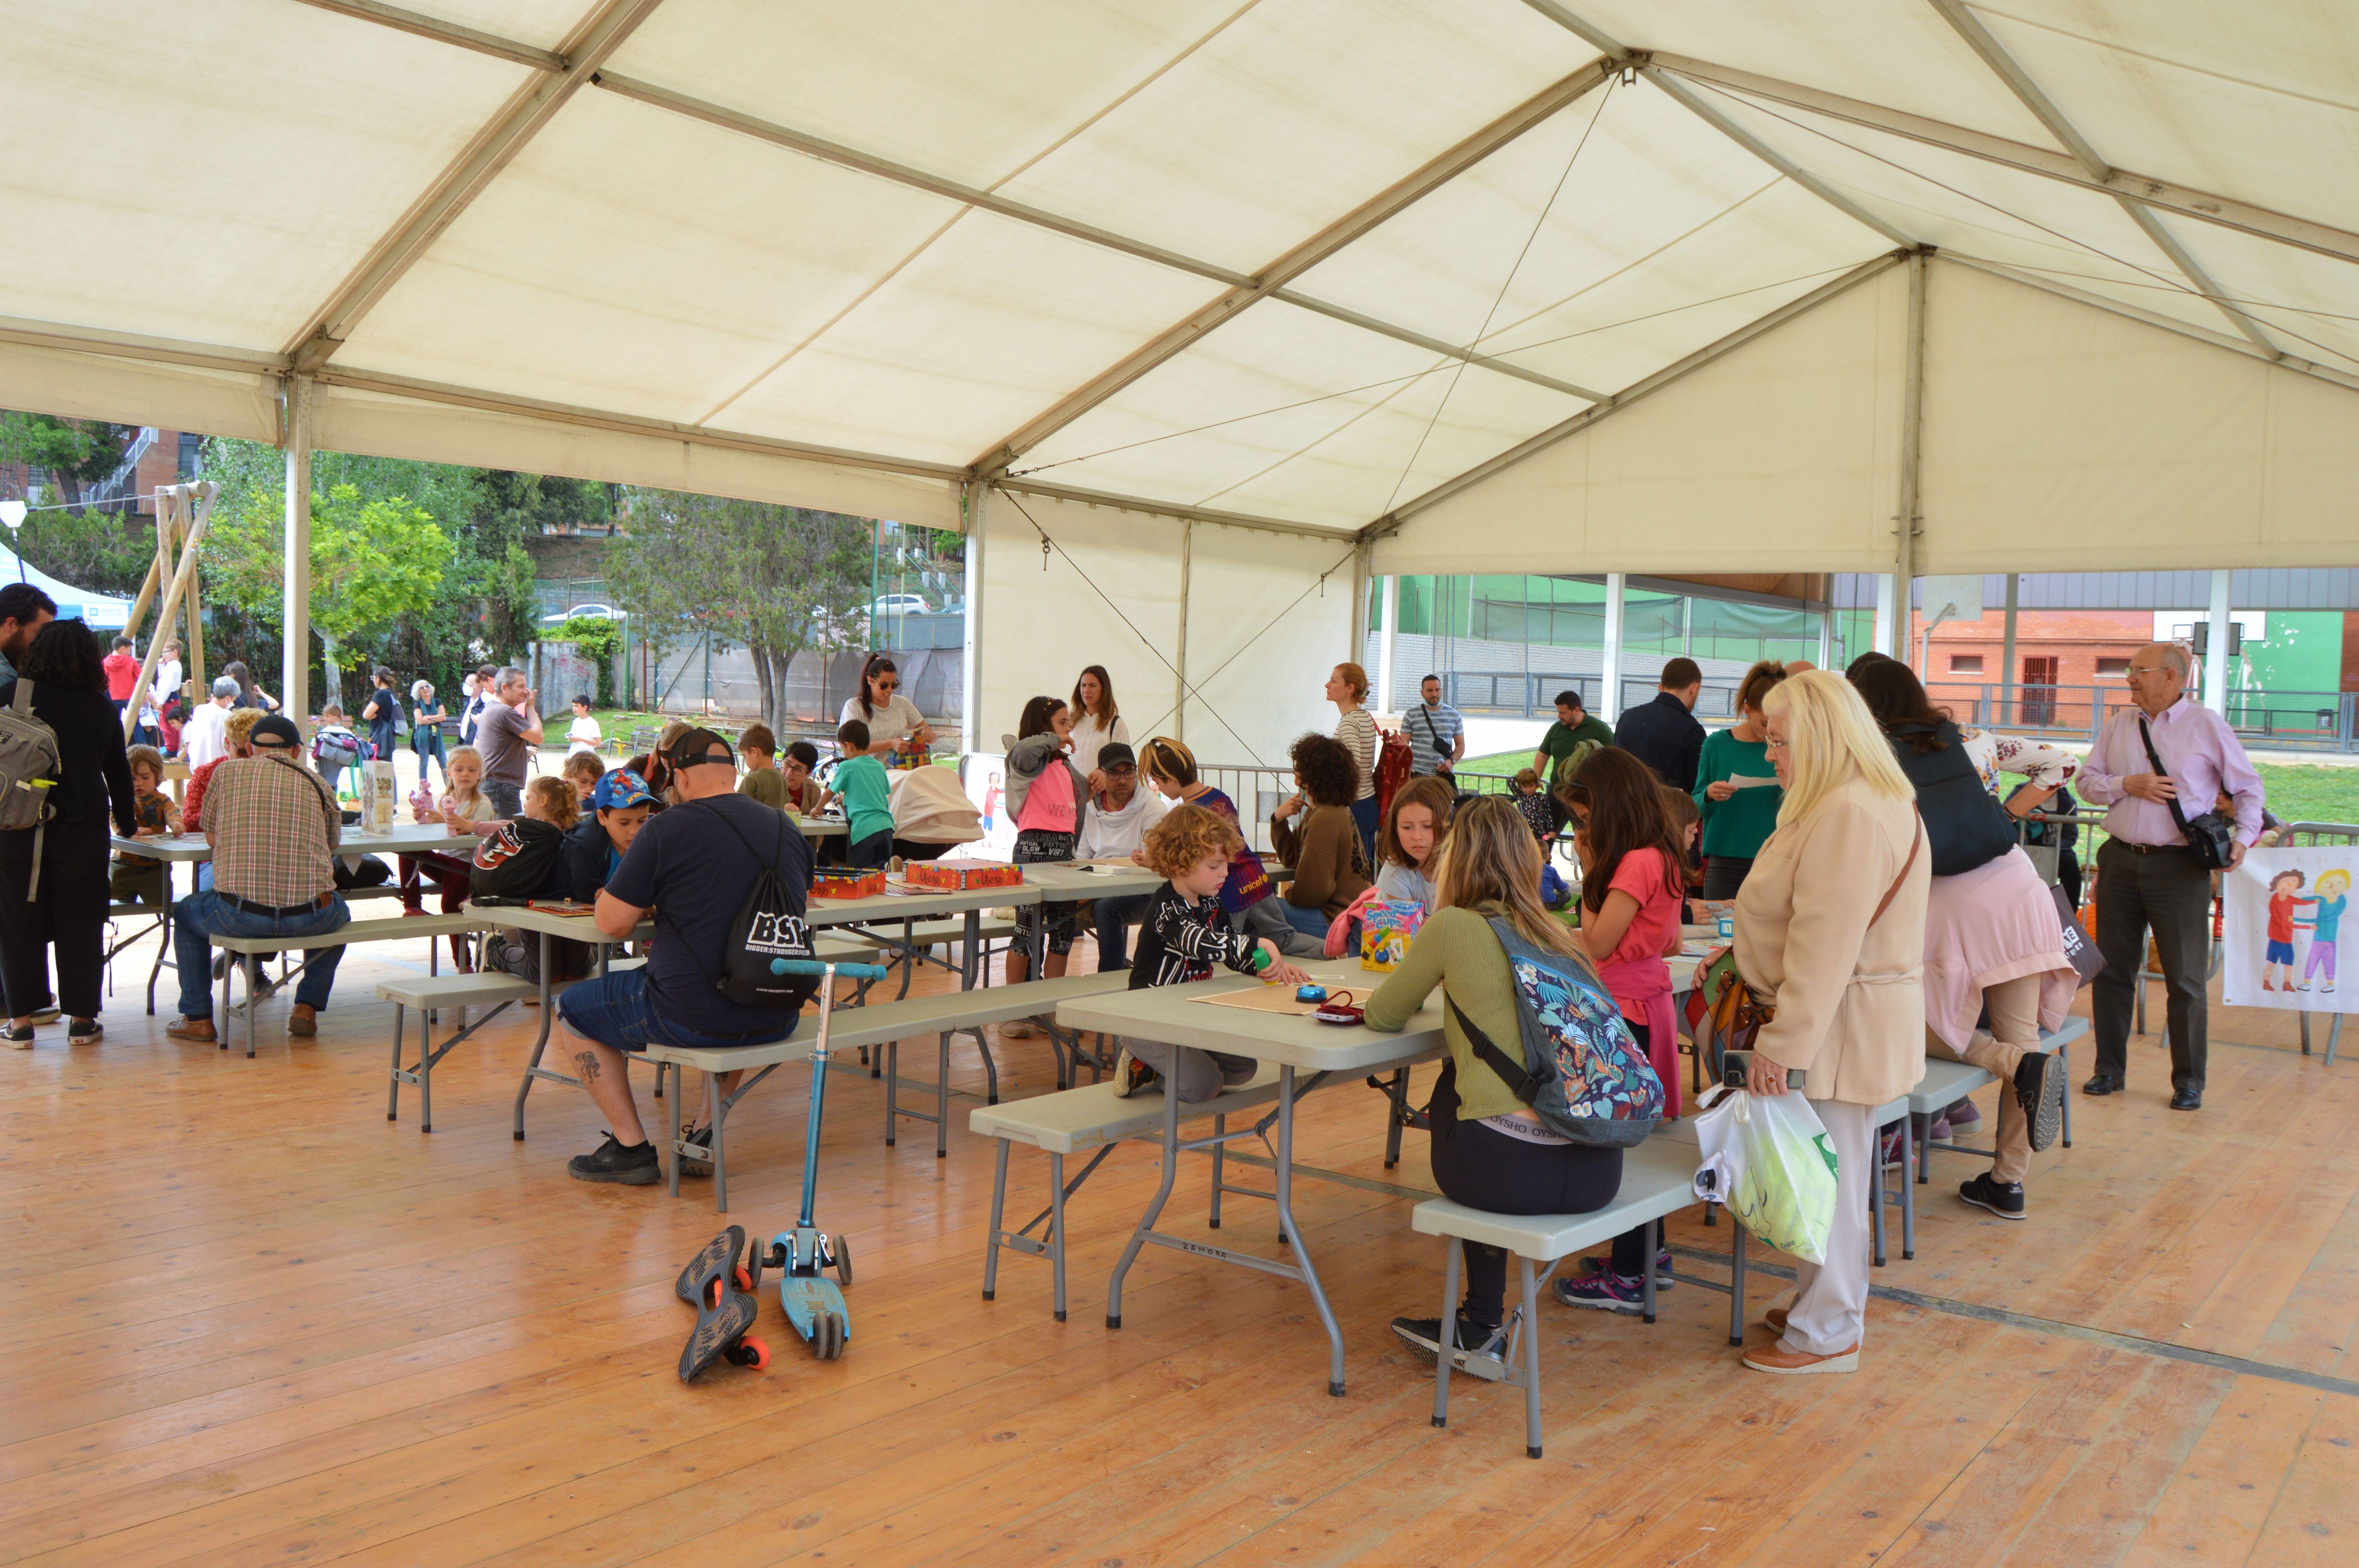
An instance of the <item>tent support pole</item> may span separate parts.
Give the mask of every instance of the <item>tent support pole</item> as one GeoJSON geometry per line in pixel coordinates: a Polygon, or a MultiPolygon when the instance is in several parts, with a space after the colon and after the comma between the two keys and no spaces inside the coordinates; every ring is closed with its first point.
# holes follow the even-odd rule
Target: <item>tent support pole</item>
{"type": "Polygon", "coordinates": [[[984,542],[983,522],[987,487],[973,481],[963,484],[962,495],[964,528],[964,617],[962,633],[962,751],[970,752],[979,749],[983,692],[983,654],[982,615],[984,597],[984,542]]]}
{"type": "Polygon", "coordinates": [[[1192,519],[1182,519],[1177,632],[1174,665],[1175,689],[1173,710],[1173,737],[1185,744],[1185,716],[1188,696],[1187,666],[1192,568],[1192,519]]]}
{"type": "Polygon", "coordinates": [[[1623,646],[1625,628],[1626,576],[1621,572],[1605,573],[1605,591],[1600,717],[1610,724],[1618,721],[1623,669],[1623,646]]]}
{"type": "Polygon", "coordinates": [[[1915,546],[1922,524],[1920,503],[1921,428],[1924,373],[1924,338],[1928,278],[1927,252],[1919,248],[1908,256],[1908,287],[1898,503],[1896,523],[1896,568],[1888,655],[1899,658],[1911,650],[1913,584],[1916,574],[1915,546]]]}
{"type": "Polygon", "coordinates": [[[1347,662],[1360,664],[1366,656],[1365,647],[1368,626],[1369,592],[1372,586],[1372,543],[1364,540],[1353,549],[1352,557],[1352,586],[1347,662]]]}
{"type": "Polygon", "coordinates": [[[308,735],[310,702],[309,666],[312,470],[310,410],[312,382],[307,375],[290,375],[286,382],[283,639],[280,699],[286,715],[308,735]]]}
{"type": "Polygon", "coordinates": [[[2229,649],[2231,634],[2231,571],[2226,568],[2215,568],[2211,574],[2208,615],[2208,634],[2202,676],[2204,706],[2224,717],[2226,707],[2229,649]]]}
{"type": "Polygon", "coordinates": [[[1379,613],[1380,625],[1377,686],[1379,711],[1390,711],[1394,708],[1397,665],[1398,599],[1399,579],[1397,575],[1388,575],[1383,579],[1379,613]]]}
{"type": "Polygon", "coordinates": [[[1816,662],[1821,668],[1834,668],[1833,622],[1834,610],[1832,601],[1832,574],[1823,574],[1818,579],[1821,589],[1818,637],[1818,653],[1816,662]]]}
{"type": "Polygon", "coordinates": [[[2005,611],[2001,669],[2000,670],[1998,721],[2002,726],[2015,722],[2016,702],[2010,695],[2017,679],[2017,662],[2020,574],[2009,573],[2005,576],[2005,611]]]}

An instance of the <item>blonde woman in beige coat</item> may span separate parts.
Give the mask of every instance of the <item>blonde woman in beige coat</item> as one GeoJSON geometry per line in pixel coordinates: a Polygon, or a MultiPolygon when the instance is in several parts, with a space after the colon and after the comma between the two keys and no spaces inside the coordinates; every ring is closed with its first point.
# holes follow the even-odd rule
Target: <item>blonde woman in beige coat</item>
{"type": "Polygon", "coordinates": [[[1837,674],[1812,670],[1780,682],[1765,699],[1769,757],[1786,793],[1777,823],[1735,901],[1735,956],[1740,973],[1776,1016],[1757,1037],[1747,1086],[1756,1094],[1783,1095],[1791,1071],[1806,1073],[1802,1092],[1826,1127],[1838,1161],[1838,1194],[1824,1265],[1799,1264],[1793,1306],[1766,1314],[1777,1339],[1747,1348],[1743,1362],[1752,1369],[1787,1374],[1855,1371],[1868,1293],[1870,1186],[1875,1177],[1875,1110],[1916,1086],[1925,1065],[1922,975],[1925,917],[1930,874],[1911,786],[1857,692],[1837,674]]]}

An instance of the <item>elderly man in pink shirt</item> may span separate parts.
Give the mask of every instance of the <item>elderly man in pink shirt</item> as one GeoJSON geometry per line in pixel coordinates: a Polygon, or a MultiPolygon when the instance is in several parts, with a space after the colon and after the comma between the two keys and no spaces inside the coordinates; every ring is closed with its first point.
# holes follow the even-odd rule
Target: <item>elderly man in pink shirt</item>
{"type": "Polygon", "coordinates": [[[2136,986],[2144,965],[2143,935],[2150,926],[2166,980],[2168,1033],[2172,1060],[2173,1110],[2201,1108],[2208,1047],[2207,972],[2212,880],[2171,815],[2173,799],[2189,820],[2212,809],[2223,794],[2234,802],[2236,862],[2263,828],[2264,786],[2227,720],[2187,697],[2188,653],[2177,644],[2154,643],[2138,650],[2126,674],[2136,705],[2114,714],[2074,784],[2086,800],[2109,806],[2096,894],[2096,943],[2106,963],[2093,983],[2093,1013],[2097,1067],[2082,1092],[2099,1096],[2123,1091],[2136,986]],[[2147,755],[2147,735],[2161,769],[2147,755]]]}

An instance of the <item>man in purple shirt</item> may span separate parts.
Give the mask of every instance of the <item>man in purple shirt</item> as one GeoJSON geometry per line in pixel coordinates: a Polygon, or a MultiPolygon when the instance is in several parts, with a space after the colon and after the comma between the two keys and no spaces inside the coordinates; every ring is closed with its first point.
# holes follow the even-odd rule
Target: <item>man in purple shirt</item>
{"type": "Polygon", "coordinates": [[[2173,799],[2190,820],[2213,808],[2220,795],[2233,796],[2236,827],[2232,858],[2238,862],[2262,828],[2264,786],[2226,720],[2184,696],[2190,667],[2184,648],[2157,643],[2138,650],[2126,673],[2136,706],[2114,713],[2073,784],[2086,800],[2110,807],[2104,825],[2109,838],[2099,854],[2095,938],[2105,963],[2093,983],[2093,1008],[2097,1067],[2082,1092],[2102,1096],[2123,1090],[2136,987],[2144,966],[2144,935],[2150,927],[2166,981],[2168,1037],[2172,1059],[2173,1110],[2200,1109],[2207,1061],[2210,872],[2197,859],[2170,812],[2173,799]],[[2147,753],[2142,724],[2163,767],[2158,772],[2147,753]]]}

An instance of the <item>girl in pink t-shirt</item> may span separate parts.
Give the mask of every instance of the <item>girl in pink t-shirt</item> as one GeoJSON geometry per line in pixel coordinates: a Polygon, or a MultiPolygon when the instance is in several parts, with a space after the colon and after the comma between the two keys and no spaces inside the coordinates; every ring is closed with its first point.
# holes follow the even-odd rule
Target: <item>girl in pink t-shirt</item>
{"type": "MultiPolygon", "coordinates": [[[[1666,957],[1679,950],[1683,898],[1683,860],[1679,836],[1653,772],[1629,752],[1603,747],[1593,755],[1567,794],[1578,826],[1574,846],[1583,871],[1580,934],[1627,1025],[1663,1084],[1666,1117],[1677,1117],[1680,1108],[1677,1043],[1671,1005],[1672,985],[1666,957]]],[[[1616,1239],[1610,1260],[1591,1260],[1592,1271],[1581,1279],[1559,1279],[1554,1290],[1564,1303],[1620,1312],[1643,1311],[1643,1277],[1649,1227],[1642,1226],[1616,1239]]],[[[1656,1259],[1658,1281],[1669,1270],[1668,1255],[1656,1259]]]]}
{"type": "MultiPolygon", "coordinates": [[[[1068,760],[1071,716],[1064,700],[1042,695],[1027,701],[1006,761],[1006,789],[1017,834],[1012,860],[1017,864],[1065,861],[1072,859],[1086,783],[1068,760]]],[[[1055,978],[1066,973],[1080,904],[1063,901],[1017,910],[1019,941],[1006,960],[1006,979],[1012,984],[1029,979],[1029,952],[1033,931],[1039,921],[1049,922],[1043,978],[1055,978]]],[[[1004,1037],[1028,1038],[1031,1026],[1019,1022],[1001,1027],[1004,1037]]]]}

